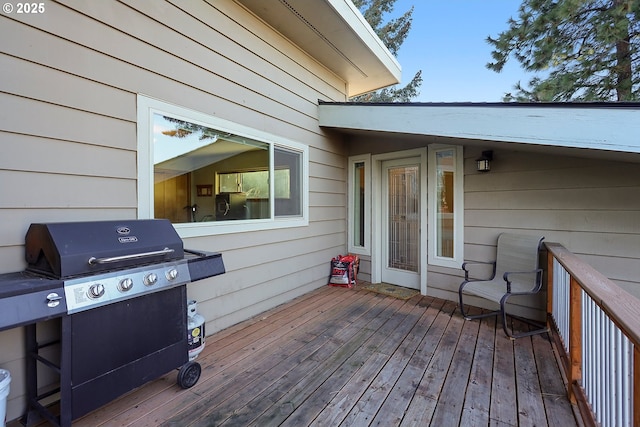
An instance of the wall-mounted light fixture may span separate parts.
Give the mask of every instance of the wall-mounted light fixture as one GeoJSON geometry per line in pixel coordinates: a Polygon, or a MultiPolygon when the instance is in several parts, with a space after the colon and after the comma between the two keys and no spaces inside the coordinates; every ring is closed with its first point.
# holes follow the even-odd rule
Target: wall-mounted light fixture
{"type": "Polygon", "coordinates": [[[486,172],[490,171],[491,167],[491,162],[493,159],[493,151],[489,150],[490,151],[484,151],[482,152],[482,156],[476,160],[477,164],[477,171],[482,172],[486,172]]]}

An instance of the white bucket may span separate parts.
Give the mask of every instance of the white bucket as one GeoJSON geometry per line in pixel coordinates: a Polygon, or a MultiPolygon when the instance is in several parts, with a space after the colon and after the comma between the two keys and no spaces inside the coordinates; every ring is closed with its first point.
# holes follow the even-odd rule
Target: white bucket
{"type": "Polygon", "coordinates": [[[9,395],[11,378],[9,371],[0,369],[0,418],[1,426],[4,427],[6,426],[6,412],[7,396],[9,395]]]}

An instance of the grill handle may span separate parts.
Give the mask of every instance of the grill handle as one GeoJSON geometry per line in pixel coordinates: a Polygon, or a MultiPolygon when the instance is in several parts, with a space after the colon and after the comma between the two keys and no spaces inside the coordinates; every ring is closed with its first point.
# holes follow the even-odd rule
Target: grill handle
{"type": "Polygon", "coordinates": [[[105,264],[129,260],[149,257],[168,254],[175,252],[175,250],[170,248],[164,248],[163,250],[141,253],[111,257],[101,258],[91,257],[87,260],[89,265],[101,264],[105,264]]]}

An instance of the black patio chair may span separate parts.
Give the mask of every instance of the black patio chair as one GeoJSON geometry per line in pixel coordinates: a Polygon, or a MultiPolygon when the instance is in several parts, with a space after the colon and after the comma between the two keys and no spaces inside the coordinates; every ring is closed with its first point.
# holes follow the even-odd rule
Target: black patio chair
{"type": "Polygon", "coordinates": [[[548,327],[531,320],[509,315],[533,326],[537,329],[517,334],[508,328],[506,318],[507,314],[505,306],[510,297],[517,296],[535,295],[542,290],[542,269],[538,266],[539,248],[544,237],[505,233],[501,233],[498,238],[496,260],[491,262],[466,262],[461,265],[465,273],[465,279],[459,287],[459,307],[464,318],[469,320],[501,314],[504,332],[512,339],[548,332],[548,327]],[[500,309],[492,312],[475,315],[469,315],[464,311],[463,293],[481,297],[499,304],[500,309]],[[473,264],[493,264],[493,275],[488,279],[471,279],[468,267],[473,264]]]}

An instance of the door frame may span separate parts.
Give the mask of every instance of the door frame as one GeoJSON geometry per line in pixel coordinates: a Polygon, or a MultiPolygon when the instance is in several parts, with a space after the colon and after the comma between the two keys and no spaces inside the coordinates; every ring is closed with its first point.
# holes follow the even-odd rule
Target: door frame
{"type": "Polygon", "coordinates": [[[371,270],[371,282],[376,283],[381,282],[383,265],[385,261],[383,257],[382,238],[383,233],[382,212],[386,200],[382,200],[383,190],[383,180],[387,177],[383,174],[382,167],[383,161],[396,159],[413,158],[419,159],[420,171],[420,259],[419,275],[420,291],[422,295],[427,295],[427,271],[428,259],[427,255],[428,229],[427,214],[428,210],[427,183],[427,166],[428,152],[427,147],[415,149],[372,155],[371,159],[372,181],[372,209],[371,213],[372,225],[371,270]]]}

